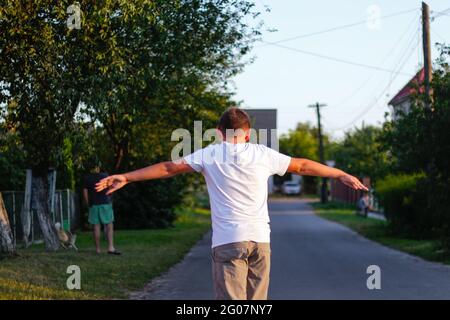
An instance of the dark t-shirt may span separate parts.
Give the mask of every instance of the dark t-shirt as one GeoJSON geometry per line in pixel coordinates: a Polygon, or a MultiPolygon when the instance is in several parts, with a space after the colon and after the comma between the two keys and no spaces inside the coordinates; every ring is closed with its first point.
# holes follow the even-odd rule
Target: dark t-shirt
{"type": "Polygon", "coordinates": [[[111,196],[107,195],[106,194],[106,189],[98,193],[95,189],[95,184],[102,179],[108,176],[108,174],[104,173],[91,173],[93,174],[89,174],[84,177],[84,186],[88,191],[89,203],[89,207],[96,205],[108,204],[111,203],[111,196]]]}

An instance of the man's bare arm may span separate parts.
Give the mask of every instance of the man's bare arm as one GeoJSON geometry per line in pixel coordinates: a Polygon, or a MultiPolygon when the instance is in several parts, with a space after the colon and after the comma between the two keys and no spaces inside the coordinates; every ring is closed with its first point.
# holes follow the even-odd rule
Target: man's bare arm
{"type": "Polygon", "coordinates": [[[300,175],[316,176],[321,177],[325,177],[339,179],[343,183],[352,188],[356,190],[368,190],[357,178],[350,175],[341,170],[330,167],[311,160],[306,159],[302,158],[292,158],[289,166],[287,172],[294,173],[300,175]]]}
{"type": "Polygon", "coordinates": [[[156,179],[167,178],[174,176],[178,174],[186,173],[194,171],[191,166],[184,162],[185,161],[180,162],[166,161],[168,162],[163,162],[140,169],[130,172],[124,174],[128,182],[134,182],[139,181],[156,179]]]}
{"type": "Polygon", "coordinates": [[[95,187],[97,192],[98,192],[108,188],[107,195],[121,188],[130,182],[134,182],[147,180],[168,178],[178,174],[194,172],[194,169],[189,165],[183,161],[179,162],[167,161],[168,162],[163,162],[140,169],[123,174],[113,175],[103,179],[98,182],[95,187]]]}

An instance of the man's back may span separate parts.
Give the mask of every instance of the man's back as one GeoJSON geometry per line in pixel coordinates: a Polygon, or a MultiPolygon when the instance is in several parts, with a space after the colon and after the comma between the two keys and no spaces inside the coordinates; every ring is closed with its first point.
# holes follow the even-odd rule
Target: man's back
{"type": "Polygon", "coordinates": [[[203,174],[207,184],[211,205],[213,229],[213,247],[227,243],[243,241],[270,242],[270,232],[267,205],[268,177],[275,174],[283,175],[289,166],[290,158],[262,145],[246,143],[232,143],[224,142],[219,144],[213,144],[186,157],[185,161],[197,171],[203,174]]]}

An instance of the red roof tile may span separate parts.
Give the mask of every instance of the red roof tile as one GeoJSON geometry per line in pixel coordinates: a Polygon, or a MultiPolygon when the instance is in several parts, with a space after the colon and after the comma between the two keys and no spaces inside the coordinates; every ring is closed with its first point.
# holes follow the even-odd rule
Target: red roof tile
{"type": "Polygon", "coordinates": [[[417,93],[417,88],[419,87],[419,92],[424,92],[424,88],[422,84],[423,84],[425,75],[424,68],[421,68],[417,73],[399,92],[390,100],[388,104],[394,106],[399,104],[413,94],[417,93]]]}

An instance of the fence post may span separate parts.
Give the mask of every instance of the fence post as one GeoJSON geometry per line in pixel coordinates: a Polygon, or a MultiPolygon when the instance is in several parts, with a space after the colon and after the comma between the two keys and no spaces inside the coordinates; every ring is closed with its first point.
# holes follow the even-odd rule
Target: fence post
{"type": "Polygon", "coordinates": [[[32,238],[31,242],[35,241],[34,240],[33,229],[33,222],[31,204],[31,198],[32,170],[27,168],[26,173],[26,182],[24,196],[24,201],[21,212],[21,219],[23,238],[24,243],[27,248],[30,243],[29,238],[31,232],[32,238]]]}
{"type": "Polygon", "coordinates": [[[12,200],[13,204],[12,205],[12,211],[13,229],[12,227],[13,236],[14,246],[16,246],[16,206],[15,195],[15,191],[12,191],[12,200]]]}

